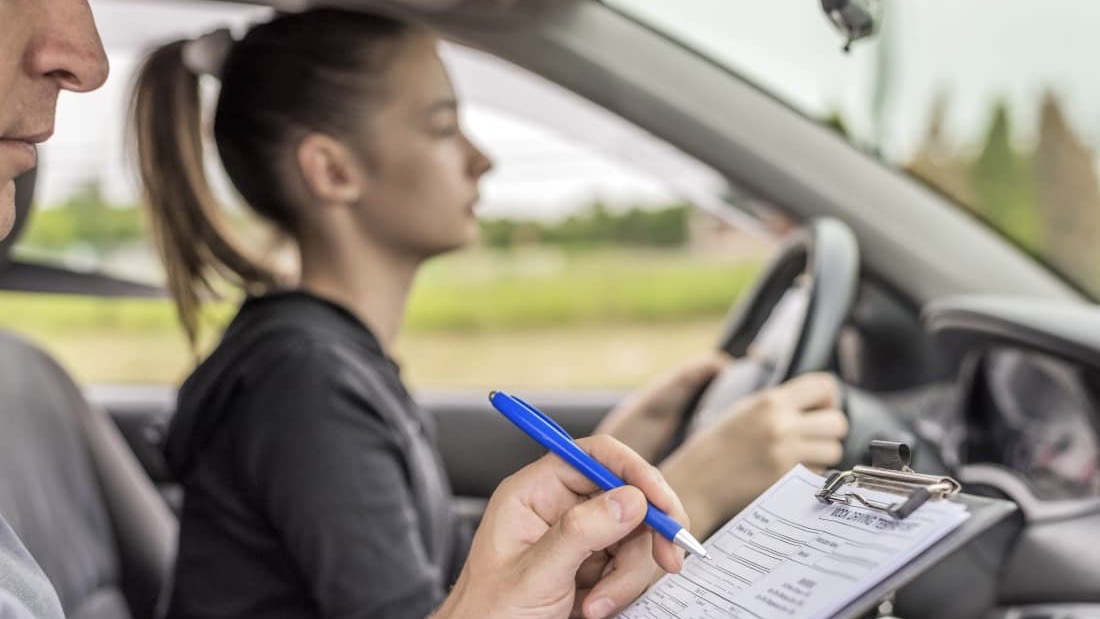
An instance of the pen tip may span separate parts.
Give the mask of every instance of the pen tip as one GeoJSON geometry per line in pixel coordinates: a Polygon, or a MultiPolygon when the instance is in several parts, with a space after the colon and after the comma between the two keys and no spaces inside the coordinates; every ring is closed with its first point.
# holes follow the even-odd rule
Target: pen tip
{"type": "Polygon", "coordinates": [[[489,394],[489,399],[492,400],[498,392],[496,390],[492,390],[489,394]]]}
{"type": "Polygon", "coordinates": [[[690,553],[698,555],[705,558],[708,556],[708,552],[701,543],[693,537],[687,529],[681,529],[674,537],[673,542],[690,553]]]}

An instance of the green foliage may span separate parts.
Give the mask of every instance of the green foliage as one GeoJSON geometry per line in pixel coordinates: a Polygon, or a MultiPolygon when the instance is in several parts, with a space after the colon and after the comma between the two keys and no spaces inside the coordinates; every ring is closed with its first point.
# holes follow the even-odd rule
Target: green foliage
{"type": "MultiPolygon", "coordinates": [[[[528,250],[506,253],[470,252],[440,259],[428,265],[416,285],[410,301],[408,327],[413,332],[454,331],[504,331],[536,327],[618,323],[649,323],[721,316],[760,268],[758,262],[705,260],[682,251],[601,250],[568,253],[550,250],[528,250]]],[[[110,299],[0,292],[0,327],[50,338],[63,338],[100,332],[108,338],[136,333],[162,333],[181,338],[174,307],[169,300],[110,299]]],[[[235,302],[223,301],[206,308],[205,330],[212,338],[235,312],[235,302]]]]}
{"type": "MultiPolygon", "coordinates": [[[[101,332],[105,334],[144,333],[182,333],[178,324],[174,305],[167,299],[127,299],[61,295],[2,292],[0,296],[0,328],[9,328],[17,331],[61,337],[66,337],[101,332]]],[[[204,309],[204,321],[212,325],[223,325],[235,312],[235,303],[226,301],[211,304],[204,309]]]]}
{"type": "Polygon", "coordinates": [[[551,224],[507,219],[487,219],[482,222],[483,240],[488,247],[501,249],[534,244],[543,244],[571,248],[590,248],[609,245],[623,245],[641,247],[675,247],[684,245],[688,237],[688,223],[689,206],[679,204],[656,210],[633,208],[621,213],[614,213],[602,202],[596,201],[584,212],[570,216],[561,222],[551,224]]]}
{"type": "Polygon", "coordinates": [[[473,253],[433,262],[418,282],[410,302],[408,326],[413,331],[488,331],[585,324],[649,323],[721,316],[760,268],[756,262],[707,261],[682,251],[659,250],[613,250],[568,252],[545,250],[514,251],[503,255],[473,253]]]}
{"type": "Polygon", "coordinates": [[[835,108],[824,117],[822,121],[825,126],[831,129],[843,137],[850,138],[850,132],[848,128],[847,123],[839,109],[835,108]]]}
{"type": "MultiPolygon", "coordinates": [[[[591,347],[605,349],[622,341],[642,346],[681,331],[684,326],[719,320],[759,268],[755,261],[723,261],[696,256],[682,251],[624,249],[576,252],[541,249],[504,252],[471,251],[430,262],[419,279],[410,303],[406,339],[420,341],[419,352],[428,361],[450,354],[457,341],[468,355],[476,355],[482,346],[507,347],[509,358],[520,358],[530,349],[524,343],[549,332],[555,347],[583,354],[591,347]]],[[[168,300],[130,300],[13,293],[0,293],[0,327],[16,331],[46,347],[83,381],[179,382],[192,367],[195,360],[177,323],[174,308],[168,300]]],[[[210,308],[204,316],[204,337],[199,349],[208,351],[237,307],[229,300],[210,308]]],[[[439,369],[444,382],[486,382],[468,377],[478,375],[477,364],[439,369]]],[[[614,373],[601,374],[600,368],[586,367],[583,384],[612,384],[614,373]]],[[[493,379],[505,375],[502,368],[493,379]]]]}
{"type": "Polygon", "coordinates": [[[132,207],[122,207],[110,205],[105,202],[97,185],[89,184],[62,204],[52,208],[35,210],[20,242],[35,249],[57,252],[79,243],[88,245],[100,252],[140,241],[143,235],[143,226],[139,209],[132,207]]]}
{"type": "Polygon", "coordinates": [[[995,104],[982,150],[970,169],[971,185],[975,200],[974,209],[1020,245],[1032,251],[1038,250],[1039,242],[1039,223],[1035,205],[1034,184],[1028,157],[1018,153],[1014,147],[1009,113],[1006,104],[1002,101],[995,104]]]}

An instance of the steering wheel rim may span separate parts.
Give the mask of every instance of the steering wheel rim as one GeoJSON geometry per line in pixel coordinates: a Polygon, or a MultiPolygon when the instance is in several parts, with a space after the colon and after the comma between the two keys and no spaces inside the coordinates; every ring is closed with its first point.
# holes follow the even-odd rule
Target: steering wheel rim
{"type": "Polygon", "coordinates": [[[731,378],[738,370],[739,361],[700,388],[684,411],[669,447],[669,452],[686,439],[700,410],[724,409],[737,400],[760,388],[776,385],[803,373],[826,370],[831,366],[838,337],[855,299],[858,288],[860,267],[858,243],[852,230],[842,221],[832,218],[818,218],[790,235],[751,288],[730,310],[717,347],[737,359],[747,359],[755,339],[787,291],[800,282],[806,296],[804,314],[798,318],[797,335],[775,361],[774,367],[763,371],[763,380],[750,380],[751,388],[747,387],[744,378],[731,378]]]}
{"type": "Polygon", "coordinates": [[[800,374],[827,369],[830,365],[839,332],[850,310],[857,291],[860,266],[858,244],[851,229],[841,221],[833,218],[819,218],[791,234],[763,272],[752,289],[732,309],[723,328],[718,347],[736,358],[745,358],[754,339],[784,293],[801,277],[806,277],[807,305],[795,343],[777,363],[767,385],[778,384],[800,374]]]}

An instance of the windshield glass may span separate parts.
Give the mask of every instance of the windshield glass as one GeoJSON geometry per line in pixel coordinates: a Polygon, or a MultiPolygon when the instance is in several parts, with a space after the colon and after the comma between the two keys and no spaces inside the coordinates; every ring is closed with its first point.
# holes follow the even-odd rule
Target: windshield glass
{"type": "Polygon", "coordinates": [[[1100,188],[1096,150],[1100,139],[1100,83],[1093,61],[1100,49],[1100,4],[1081,0],[1023,0],[879,3],[878,34],[852,44],[849,54],[842,51],[844,41],[824,15],[817,0],[681,0],[673,3],[648,0],[605,0],[610,5],[692,47],[752,81],[806,115],[830,124],[861,148],[939,190],[1092,295],[1100,296],[1100,188]]]}

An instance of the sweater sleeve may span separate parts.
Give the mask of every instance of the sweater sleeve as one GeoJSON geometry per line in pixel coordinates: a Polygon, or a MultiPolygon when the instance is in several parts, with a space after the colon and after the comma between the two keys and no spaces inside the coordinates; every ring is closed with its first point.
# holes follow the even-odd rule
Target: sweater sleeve
{"type": "Polygon", "coordinates": [[[443,598],[443,583],[424,546],[399,436],[377,411],[378,402],[324,348],[306,345],[281,359],[262,377],[244,413],[245,425],[238,454],[242,483],[278,534],[311,591],[321,616],[333,618],[425,618],[443,598]]]}
{"type": "Polygon", "coordinates": [[[57,595],[50,583],[6,521],[0,516],[0,619],[63,619],[64,615],[57,595]]]}

